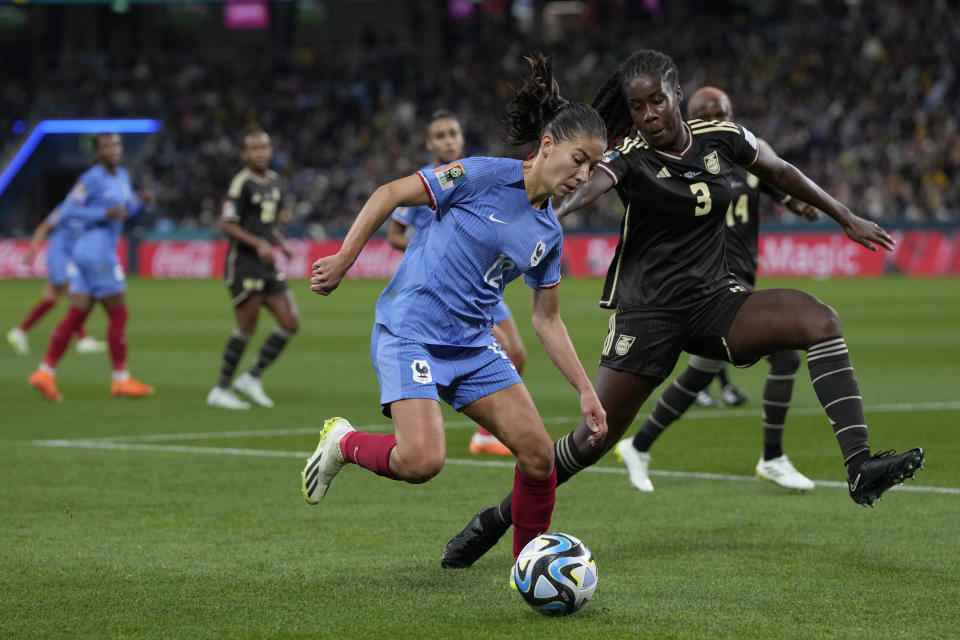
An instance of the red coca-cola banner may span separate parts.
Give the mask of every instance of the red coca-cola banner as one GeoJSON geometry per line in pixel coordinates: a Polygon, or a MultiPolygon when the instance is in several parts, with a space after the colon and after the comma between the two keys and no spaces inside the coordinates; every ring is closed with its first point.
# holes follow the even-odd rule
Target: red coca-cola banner
{"type": "MultiPolygon", "coordinates": [[[[761,235],[759,246],[762,277],[860,277],[896,273],[914,276],[960,275],[960,231],[917,230],[892,232],[898,244],[893,252],[869,251],[837,232],[797,233],[765,233],[761,235]]],[[[228,245],[224,240],[142,241],[138,247],[138,275],[154,278],[205,278],[222,277],[228,245]]],[[[613,256],[618,238],[614,235],[568,235],[565,239],[563,261],[565,274],[570,277],[603,277],[613,256]]],[[[393,249],[383,239],[375,238],[369,242],[347,275],[352,278],[388,278],[394,273],[403,254],[393,249]]],[[[0,240],[0,278],[44,277],[46,273],[44,249],[28,264],[24,262],[30,242],[23,240],[0,240]]],[[[292,278],[308,278],[313,260],[339,250],[341,240],[322,241],[290,240],[294,255],[289,261],[277,252],[277,265],[292,278]]],[[[122,241],[117,251],[126,268],[127,244],[122,241]]]]}
{"type": "MultiPolygon", "coordinates": [[[[43,244],[32,260],[27,260],[30,244],[29,240],[0,239],[0,279],[46,277],[47,273],[46,258],[47,245],[43,244]]],[[[117,254],[125,271],[129,271],[127,241],[121,237],[117,247],[117,254]]]]}

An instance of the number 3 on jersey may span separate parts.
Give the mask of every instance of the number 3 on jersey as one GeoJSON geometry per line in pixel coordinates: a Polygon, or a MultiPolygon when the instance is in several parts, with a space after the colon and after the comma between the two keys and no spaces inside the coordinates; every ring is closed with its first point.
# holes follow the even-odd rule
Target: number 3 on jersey
{"type": "Polygon", "coordinates": [[[274,221],[276,217],[277,203],[273,201],[263,201],[261,204],[261,223],[268,224],[274,221]]]}
{"type": "Polygon", "coordinates": [[[712,199],[710,193],[709,186],[704,182],[700,182],[689,185],[690,190],[697,198],[697,203],[695,207],[695,216],[708,215],[712,208],[712,199]]]}

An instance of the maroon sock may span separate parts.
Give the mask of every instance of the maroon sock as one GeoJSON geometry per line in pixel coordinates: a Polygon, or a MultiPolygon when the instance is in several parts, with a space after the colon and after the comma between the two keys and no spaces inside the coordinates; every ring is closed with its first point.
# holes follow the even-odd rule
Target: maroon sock
{"type": "Polygon", "coordinates": [[[394,434],[382,434],[354,431],[346,434],[339,443],[340,450],[344,460],[368,469],[381,476],[396,479],[390,470],[389,465],[390,453],[396,445],[396,438],[394,434]]]}
{"type": "Polygon", "coordinates": [[[91,310],[82,310],[71,306],[66,315],[57,326],[52,333],[43,362],[52,368],[55,367],[69,345],[70,339],[77,326],[81,326],[89,314],[91,310]]]}
{"type": "Polygon", "coordinates": [[[514,529],[513,554],[515,560],[527,543],[538,535],[548,530],[555,501],[555,494],[557,482],[557,475],[555,467],[549,476],[542,478],[533,478],[526,476],[516,467],[512,498],[512,517],[514,529]]]}
{"type": "Polygon", "coordinates": [[[87,337],[87,333],[83,325],[80,325],[80,326],[76,328],[75,332],[78,339],[82,339],[87,337]]]}
{"type": "Polygon", "coordinates": [[[478,426],[476,433],[482,436],[488,436],[493,434],[488,430],[481,426],[478,426]]]}
{"type": "Polygon", "coordinates": [[[125,328],[128,317],[128,312],[126,306],[106,310],[109,317],[107,332],[107,339],[112,363],[113,371],[122,371],[126,369],[127,343],[125,332],[125,328]]]}
{"type": "Polygon", "coordinates": [[[55,306],[56,301],[42,300],[33,307],[19,326],[19,328],[25,332],[27,331],[51,309],[55,306]]]}

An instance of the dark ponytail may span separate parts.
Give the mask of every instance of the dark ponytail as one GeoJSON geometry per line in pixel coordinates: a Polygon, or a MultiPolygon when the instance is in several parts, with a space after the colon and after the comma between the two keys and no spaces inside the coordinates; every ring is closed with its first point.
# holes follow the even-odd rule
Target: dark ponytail
{"type": "Polygon", "coordinates": [[[671,57],[658,51],[646,49],[637,51],[624,61],[620,66],[603,84],[594,98],[592,105],[602,117],[607,126],[608,134],[608,144],[620,139],[630,133],[634,125],[625,96],[626,87],[641,75],[661,76],[665,90],[679,88],[679,72],[671,57]]]}
{"type": "Polygon", "coordinates": [[[606,128],[599,114],[586,104],[569,102],[559,95],[559,87],[553,76],[551,59],[538,53],[526,59],[531,66],[531,74],[522,87],[518,90],[506,108],[505,127],[502,139],[508,144],[517,146],[534,141],[539,141],[545,133],[550,132],[557,142],[578,135],[597,137],[606,140],[606,128]]]}

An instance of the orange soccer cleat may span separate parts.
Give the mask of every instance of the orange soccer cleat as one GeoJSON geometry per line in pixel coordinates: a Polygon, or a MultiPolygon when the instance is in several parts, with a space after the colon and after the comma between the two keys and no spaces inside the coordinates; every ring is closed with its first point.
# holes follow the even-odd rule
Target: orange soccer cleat
{"type": "Polygon", "coordinates": [[[478,433],[474,433],[469,444],[469,452],[475,454],[502,455],[509,456],[513,455],[509,448],[492,435],[485,435],[478,433]]]}
{"type": "Polygon", "coordinates": [[[111,386],[111,394],[116,397],[141,397],[154,394],[154,387],[130,377],[124,381],[113,380],[111,386]]]}
{"type": "Polygon", "coordinates": [[[63,399],[57,389],[55,378],[52,374],[39,368],[28,377],[28,383],[36,389],[47,399],[55,402],[59,402],[63,399]]]}

